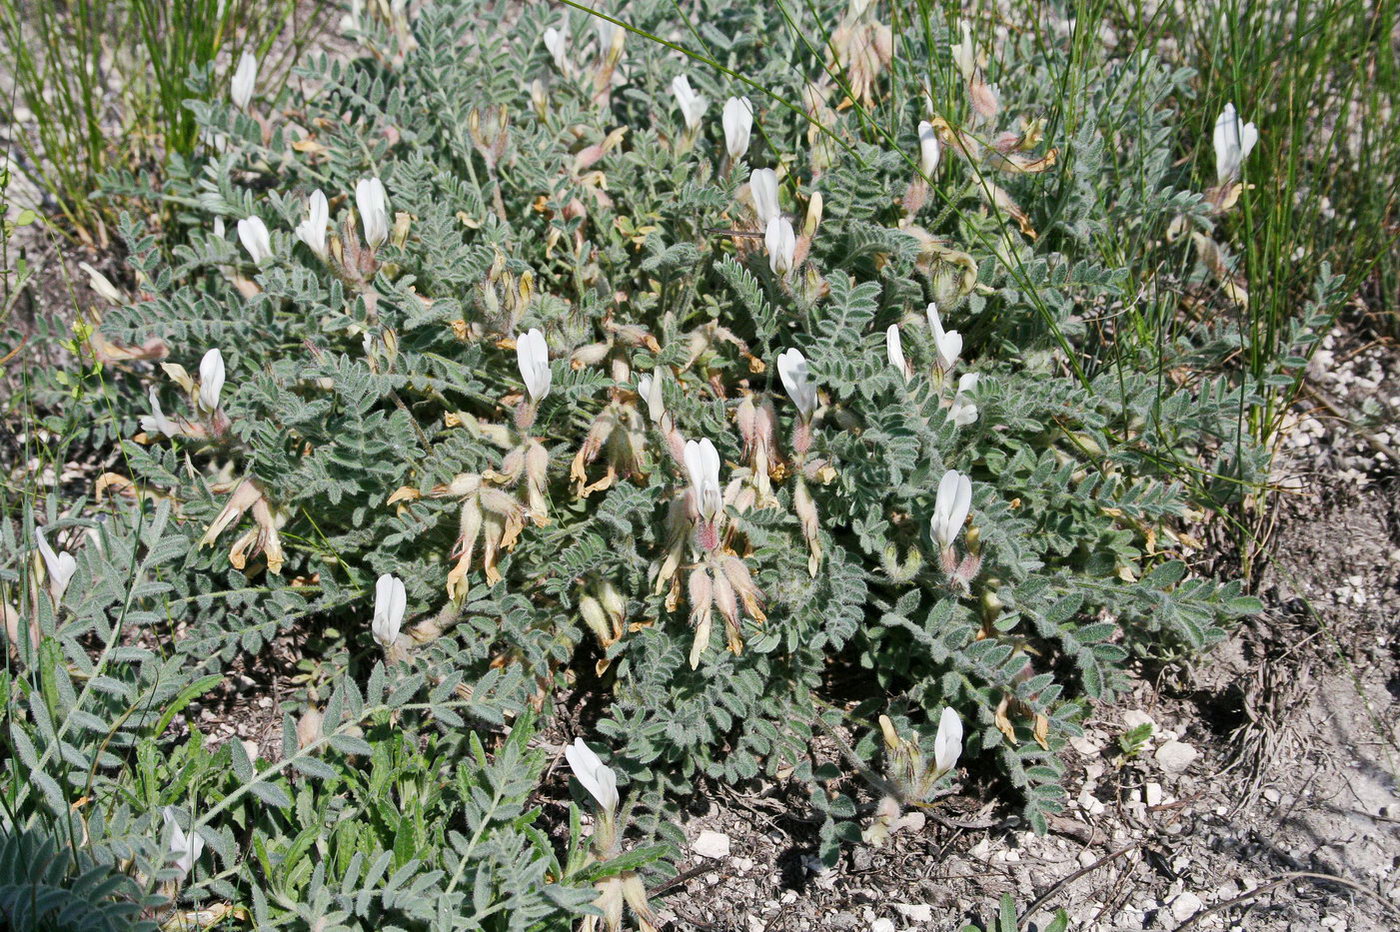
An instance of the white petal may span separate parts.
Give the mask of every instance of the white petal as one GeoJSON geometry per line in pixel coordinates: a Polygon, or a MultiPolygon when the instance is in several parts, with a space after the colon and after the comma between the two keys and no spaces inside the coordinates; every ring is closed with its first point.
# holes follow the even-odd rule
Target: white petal
{"type": "Polygon", "coordinates": [[[200,373],[200,383],[198,393],[199,401],[207,410],[212,411],[218,408],[226,374],[225,365],[219,349],[215,348],[207,351],[202,358],[199,369],[200,373]]]}
{"type": "Polygon", "coordinates": [[[611,813],[615,812],[620,800],[616,789],[616,776],[584,742],[581,738],[576,738],[575,742],[566,748],[565,755],[568,763],[576,778],[605,811],[611,813]]]}
{"type": "Polygon", "coordinates": [[[758,221],[766,229],[771,221],[779,215],[777,176],[773,169],[757,169],[750,174],[749,187],[758,221]]]}
{"type": "Polygon", "coordinates": [[[959,357],[963,346],[963,341],[959,331],[954,330],[945,332],[939,342],[938,349],[942,369],[946,372],[951,370],[959,357]]]}
{"type": "Polygon", "coordinates": [[[936,170],[940,159],[941,150],[940,143],[934,128],[931,123],[924,121],[918,125],[918,134],[920,150],[920,169],[923,175],[932,177],[936,170]]]}
{"type": "Polygon", "coordinates": [[[895,368],[907,379],[907,368],[906,359],[903,352],[901,335],[897,324],[890,324],[886,332],[886,339],[887,355],[891,366],[895,368]]]}
{"type": "Polygon", "coordinates": [[[356,201],[363,225],[365,239],[370,248],[376,248],[386,240],[388,235],[388,218],[387,195],[381,180],[377,177],[359,180],[356,187],[356,201]]]}
{"type": "Polygon", "coordinates": [[[745,155],[750,144],[753,121],[753,109],[748,97],[730,97],[725,103],[722,119],[726,140],[727,151],[731,158],[737,160],[745,155]]]}
{"type": "Polygon", "coordinates": [[[240,57],[239,63],[231,80],[231,98],[236,107],[246,110],[251,101],[257,80],[258,64],[257,58],[249,51],[245,50],[240,57]]]}
{"type": "Polygon", "coordinates": [[[945,707],[941,715],[937,734],[935,740],[935,767],[942,772],[950,771],[955,765],[962,751],[963,727],[959,717],[951,708],[945,707]]]}
{"type": "Polygon", "coordinates": [[[935,302],[930,302],[927,306],[926,311],[926,315],[929,325],[934,337],[935,345],[942,342],[944,331],[943,327],[937,306],[935,302]]]}
{"type": "Polygon", "coordinates": [[[769,255],[771,271],[776,275],[783,276],[793,268],[796,242],[795,233],[791,224],[785,217],[777,216],[768,222],[765,237],[765,245],[769,255]]]}
{"type": "Polygon", "coordinates": [[[271,256],[270,237],[267,227],[260,217],[253,216],[238,221],[237,230],[241,242],[255,264],[259,263],[271,256]]]}
{"type": "Polygon", "coordinates": [[[811,380],[807,362],[801,352],[796,349],[788,349],[778,357],[778,366],[780,378],[788,394],[800,411],[804,420],[809,420],[816,407],[816,390],[811,380]]]}

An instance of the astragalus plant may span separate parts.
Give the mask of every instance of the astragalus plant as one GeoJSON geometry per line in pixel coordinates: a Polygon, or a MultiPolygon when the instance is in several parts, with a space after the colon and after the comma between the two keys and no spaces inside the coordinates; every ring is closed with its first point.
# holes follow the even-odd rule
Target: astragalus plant
{"type": "MultiPolygon", "coordinates": [[[[415,17],[373,4],[350,23],[362,52],[304,62],[292,101],[192,104],[209,148],[164,178],[113,178],[114,191],[179,206],[182,246],[129,217],[127,297],[87,321],[112,401],[91,429],[118,438],[122,459],[101,481],[103,523],[89,510],[25,512],[6,544],[34,541],[40,525],[77,553],[66,594],[39,605],[38,643],[18,654],[57,662],[61,681],[47,707],[33,694],[12,727],[32,737],[35,773],[76,766],[20,794],[60,814],[91,778],[104,788],[84,830],[152,878],[169,843],[160,810],[208,844],[179,889],[245,907],[268,923],[335,909],[343,920],[451,923],[473,915],[519,929],[578,904],[659,854],[558,861],[526,798],[546,763],[528,737],[537,714],[575,708],[615,782],[606,802],[582,775],[625,847],[674,837],[675,800],[722,782],[791,781],[822,815],[825,855],[899,806],[932,804],[960,765],[1002,775],[1007,799],[1038,830],[1061,805],[1059,753],[1091,700],[1113,701],[1132,650],[1212,644],[1224,619],[1256,606],[1236,586],[1188,577],[1180,559],[1190,503],[1172,470],[1261,462],[1256,452],[1222,440],[1251,397],[1222,376],[1163,393],[1158,372],[1085,374],[1078,359],[1087,321],[1137,299],[1088,246],[1106,221],[1103,191],[1180,213],[1182,225],[1208,236],[1215,207],[1155,151],[1109,159],[1094,126],[1056,123],[1055,48],[935,21],[893,37],[883,4],[817,4],[831,34],[812,44],[768,4],[629,3],[613,17],[699,57],[567,6],[459,2],[428,5],[415,17]],[[179,712],[254,655],[293,665],[279,739],[262,748],[209,744],[179,712]]],[[[1141,124],[1166,127],[1177,82],[1145,60],[1141,124]]],[[[1085,113],[1110,104],[1100,88],[1071,85],[1085,113]]]]}

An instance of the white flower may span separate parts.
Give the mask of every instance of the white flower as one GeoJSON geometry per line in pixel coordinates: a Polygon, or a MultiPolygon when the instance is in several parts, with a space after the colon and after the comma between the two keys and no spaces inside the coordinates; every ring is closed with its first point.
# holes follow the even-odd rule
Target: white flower
{"type": "Polygon", "coordinates": [[[387,195],[380,178],[361,179],[356,185],[356,201],[363,225],[365,240],[372,249],[377,247],[387,239],[389,230],[387,195]]]}
{"type": "Polygon", "coordinates": [[[719,511],[722,505],[719,478],[719,456],[712,442],[706,438],[698,442],[686,441],[684,452],[684,460],[691,484],[697,510],[706,521],[712,520],[719,511]]]}
{"type": "Polygon", "coordinates": [[[961,529],[970,509],[971,499],[971,486],[969,478],[953,469],[943,475],[938,488],[934,515],[930,522],[933,535],[942,548],[950,548],[961,529]]]}
{"type": "Polygon", "coordinates": [[[975,422],[978,417],[978,407],[968,397],[975,389],[980,376],[976,373],[966,373],[960,378],[954,398],[949,409],[949,419],[957,426],[966,426],[975,422]]]}
{"type": "Polygon", "coordinates": [[[198,832],[193,832],[188,837],[179,826],[173,807],[167,806],[162,811],[164,821],[171,829],[170,854],[176,855],[176,866],[182,879],[190,872],[203,850],[204,842],[198,832]]]}
{"type": "Polygon", "coordinates": [[[778,189],[776,173],[771,169],[759,169],[751,172],[749,183],[751,195],[759,223],[766,229],[771,220],[779,216],[778,189]]]}
{"type": "Polygon", "coordinates": [[[167,437],[173,437],[181,433],[179,427],[167,418],[164,414],[158,399],[158,394],[155,386],[151,386],[148,395],[153,411],[152,415],[142,415],[139,422],[142,431],[151,436],[162,434],[167,437]]]}
{"type": "Polygon", "coordinates": [[[904,353],[902,349],[902,338],[897,324],[891,324],[886,330],[886,346],[889,363],[907,380],[909,376],[909,371],[904,353]]]}
{"type": "Polygon", "coordinates": [[[237,228],[239,239],[255,264],[260,263],[272,255],[269,232],[263,220],[259,217],[253,216],[238,221],[237,228]]]}
{"type": "Polygon", "coordinates": [[[563,76],[570,77],[575,73],[567,54],[568,50],[568,39],[560,30],[554,27],[549,27],[544,31],[543,38],[544,44],[551,56],[556,67],[563,76]]]}
{"type": "Polygon", "coordinates": [[[780,377],[786,391],[798,409],[804,421],[809,421],[817,408],[817,389],[811,379],[807,363],[802,353],[796,349],[788,349],[778,356],[778,369],[780,377]]]}
{"type": "Polygon", "coordinates": [[[86,262],[80,262],[78,267],[88,275],[90,287],[102,298],[113,304],[126,304],[126,298],[113,284],[107,277],[86,262]]]}
{"type": "Polygon", "coordinates": [[[930,301],[926,312],[929,325],[932,332],[938,359],[938,366],[945,373],[951,371],[961,352],[963,344],[962,338],[958,330],[944,331],[936,303],[930,301]]]}
{"type": "Polygon", "coordinates": [[[200,364],[200,383],[198,391],[198,401],[206,410],[213,411],[218,408],[226,374],[224,362],[220,350],[216,348],[207,351],[202,358],[200,364]]]}
{"type": "Polygon", "coordinates": [[[702,95],[697,94],[691,87],[687,76],[682,74],[675,77],[670,86],[683,117],[688,130],[692,131],[697,130],[708,104],[708,100],[702,95]]]}
{"type": "Polygon", "coordinates": [[[404,583],[398,578],[390,574],[383,574],[377,579],[372,631],[375,640],[386,649],[392,647],[398,636],[406,609],[406,595],[404,583]]]}
{"type": "Polygon", "coordinates": [[[918,136],[920,151],[920,170],[923,175],[930,178],[934,175],[940,160],[941,150],[939,139],[934,128],[931,123],[924,121],[918,124],[918,136]]]}
{"type": "Polygon", "coordinates": [[[56,552],[48,542],[42,529],[36,529],[36,537],[40,554],[49,577],[50,590],[55,600],[60,600],[77,569],[76,560],[68,551],[56,552]]]}
{"type": "Polygon", "coordinates": [[[568,763],[575,777],[609,816],[615,813],[619,803],[619,796],[616,786],[616,775],[584,742],[581,738],[576,738],[574,743],[566,748],[565,755],[568,763]]]}
{"type": "Polygon", "coordinates": [[[217,239],[223,239],[226,234],[225,224],[222,217],[216,216],[213,221],[212,226],[213,236],[217,239]]]}
{"type": "Polygon", "coordinates": [[[959,717],[951,708],[946,707],[942,710],[934,746],[935,766],[940,775],[954,769],[962,749],[963,727],[959,717]]]}
{"type": "Polygon", "coordinates": [[[958,25],[962,40],[960,44],[953,44],[950,48],[953,62],[965,80],[971,81],[975,72],[977,54],[972,39],[970,27],[966,21],[960,19],[958,25]]]}
{"type": "Polygon", "coordinates": [[[765,245],[770,259],[770,268],[775,275],[785,276],[793,267],[796,244],[795,233],[791,223],[785,217],[777,216],[768,222],[765,235],[765,245]]]}
{"type": "Polygon", "coordinates": [[[623,28],[610,21],[594,15],[593,19],[597,40],[599,44],[599,55],[607,57],[617,38],[617,32],[623,28]]]}
{"type": "Polygon", "coordinates": [[[231,98],[234,105],[240,109],[247,110],[253,95],[258,73],[258,59],[249,51],[245,50],[241,56],[236,70],[231,78],[231,98]]]}
{"type": "Polygon", "coordinates": [[[516,346],[518,367],[532,400],[537,403],[549,394],[552,378],[552,373],[549,366],[548,349],[543,333],[536,327],[524,335],[516,337],[516,346]]]}
{"type": "Polygon", "coordinates": [[[1217,171],[1217,184],[1223,184],[1238,179],[1242,165],[1257,141],[1258,133],[1254,123],[1243,123],[1232,102],[1227,104],[1214,125],[1213,140],[1217,171]]]}
{"type": "Polygon", "coordinates": [[[297,226],[295,232],[296,237],[323,259],[327,257],[326,230],[329,220],[329,211],[327,198],[319,188],[308,199],[308,218],[297,226]]]}
{"type": "Polygon", "coordinates": [[[659,423],[665,412],[664,399],[662,391],[662,381],[660,376],[644,375],[637,380],[637,390],[640,397],[645,400],[648,408],[648,413],[653,423],[659,423]]]}
{"type": "Polygon", "coordinates": [[[727,152],[732,159],[737,160],[743,157],[749,148],[754,117],[752,104],[747,97],[730,97],[726,102],[723,109],[722,120],[725,135],[727,152]]]}

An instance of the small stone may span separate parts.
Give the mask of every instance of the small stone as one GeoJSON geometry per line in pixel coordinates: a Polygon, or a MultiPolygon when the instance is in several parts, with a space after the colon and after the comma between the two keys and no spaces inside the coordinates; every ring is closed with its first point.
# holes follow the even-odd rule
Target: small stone
{"type": "Polygon", "coordinates": [[[891,903],[892,908],[909,921],[924,923],[931,922],[933,917],[932,907],[926,904],[891,903]]]}
{"type": "Polygon", "coordinates": [[[712,859],[727,857],[730,853],[730,840],[727,835],[710,830],[706,830],[701,832],[692,844],[692,850],[699,856],[712,859]]]}
{"type": "Polygon", "coordinates": [[[1171,900],[1168,907],[1171,914],[1176,921],[1183,922],[1204,908],[1205,904],[1198,895],[1185,890],[1171,900]]]}
{"type": "Polygon", "coordinates": [[[1102,749],[1102,744],[1096,742],[1085,736],[1077,736],[1070,738],[1069,742],[1072,748],[1079,753],[1087,757],[1092,757],[1097,755],[1102,749]]]}
{"type": "Polygon", "coordinates": [[[1147,806],[1152,807],[1160,805],[1163,800],[1163,789],[1160,783],[1152,782],[1147,782],[1143,788],[1143,799],[1147,806]]]}
{"type": "Polygon", "coordinates": [[[896,928],[892,920],[885,918],[879,918],[870,924],[870,932],[896,932],[896,928]]]}
{"type": "Polygon", "coordinates": [[[754,868],[755,862],[753,859],[745,857],[735,857],[732,862],[736,870],[741,873],[746,873],[754,868]]]}
{"type": "Polygon", "coordinates": [[[891,826],[891,833],[904,831],[916,834],[922,832],[926,824],[926,816],[922,811],[914,810],[899,817],[891,826]]]}
{"type": "Polygon", "coordinates": [[[1162,745],[1155,754],[1155,759],[1166,773],[1180,773],[1186,770],[1199,754],[1195,748],[1182,742],[1173,740],[1162,745]]]}
{"type": "Polygon", "coordinates": [[[751,914],[747,918],[748,932],[765,932],[767,925],[763,920],[751,914]]]}
{"type": "Polygon", "coordinates": [[[863,846],[856,846],[851,851],[850,859],[852,869],[857,872],[870,870],[873,864],[873,855],[870,848],[863,846]]]}
{"type": "Polygon", "coordinates": [[[1271,788],[1267,788],[1262,792],[1263,797],[1269,802],[1276,805],[1281,801],[1281,795],[1278,790],[1271,788]]]}
{"type": "Polygon", "coordinates": [[[1151,717],[1141,710],[1129,710],[1124,712],[1122,717],[1125,728],[1130,729],[1137,727],[1144,724],[1152,726],[1155,731],[1155,722],[1151,717]]]}

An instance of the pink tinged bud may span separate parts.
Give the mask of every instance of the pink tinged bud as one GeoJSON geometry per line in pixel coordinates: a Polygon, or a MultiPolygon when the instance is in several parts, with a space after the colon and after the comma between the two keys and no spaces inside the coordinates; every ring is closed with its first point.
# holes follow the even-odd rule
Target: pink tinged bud
{"type": "Polygon", "coordinates": [[[525,472],[527,483],[527,491],[531,516],[537,525],[548,524],[548,510],[545,492],[547,481],[548,453],[545,447],[536,440],[531,440],[526,449],[525,458],[525,472]]]}
{"type": "Polygon", "coordinates": [[[269,258],[272,254],[269,231],[262,219],[256,216],[238,220],[237,229],[240,241],[254,263],[258,264],[269,258]]]}
{"type": "Polygon", "coordinates": [[[762,593],[753,581],[745,564],[739,557],[730,555],[723,558],[720,565],[722,571],[740,598],[749,617],[760,624],[767,619],[762,606],[762,593]]]}
{"type": "Polygon", "coordinates": [[[980,571],[982,560],[981,555],[968,553],[950,575],[956,583],[964,587],[968,586],[980,571]]]}
{"type": "Polygon", "coordinates": [[[806,359],[798,349],[788,349],[778,356],[778,367],[780,378],[786,391],[798,409],[804,422],[809,422],[817,407],[817,389],[811,378],[806,359]]]}
{"type": "Polygon", "coordinates": [[[543,333],[535,327],[525,335],[516,337],[517,360],[520,373],[532,400],[537,403],[548,394],[552,381],[552,373],[549,366],[548,349],[543,333]]]}
{"type": "Polygon", "coordinates": [[[779,217],[778,188],[776,173],[771,169],[759,169],[751,172],[749,184],[750,192],[759,226],[766,230],[771,221],[779,217]]]}
{"type": "Polygon", "coordinates": [[[951,708],[944,707],[941,715],[934,748],[935,766],[940,775],[954,769],[962,751],[963,727],[959,717],[951,708]]]}
{"type": "Polygon", "coordinates": [[[377,580],[372,632],[376,641],[386,649],[392,647],[399,635],[406,608],[406,595],[404,583],[398,577],[385,573],[377,580]]]}
{"type": "Polygon", "coordinates": [[[948,470],[940,481],[935,504],[935,512],[931,522],[932,535],[944,550],[951,548],[970,510],[971,496],[971,485],[968,477],[954,470],[948,470]]]}
{"type": "Polygon", "coordinates": [[[722,573],[713,578],[713,596],[714,604],[728,623],[736,626],[739,621],[739,604],[734,588],[725,575],[722,573]]]}
{"type": "Polygon", "coordinates": [[[711,552],[718,548],[720,540],[718,526],[715,521],[701,518],[695,525],[695,544],[697,548],[705,552],[711,552]]]}
{"type": "Polygon", "coordinates": [[[809,564],[809,572],[814,578],[819,567],[822,551],[819,540],[819,522],[816,507],[805,482],[799,477],[794,494],[794,507],[801,524],[804,537],[808,543],[810,551],[809,564]]]}
{"type": "Polygon", "coordinates": [[[701,567],[691,572],[688,584],[688,588],[692,622],[696,625],[696,629],[689,658],[691,669],[697,669],[700,657],[708,646],[711,631],[713,596],[713,583],[707,571],[701,567]]]}

